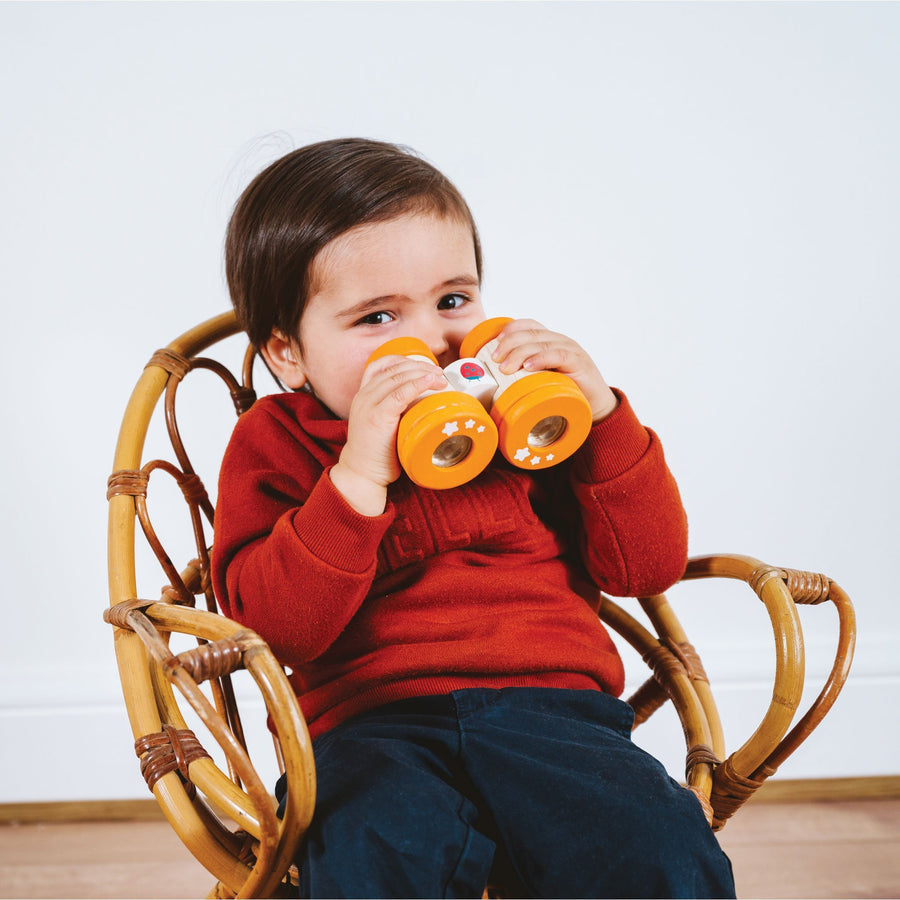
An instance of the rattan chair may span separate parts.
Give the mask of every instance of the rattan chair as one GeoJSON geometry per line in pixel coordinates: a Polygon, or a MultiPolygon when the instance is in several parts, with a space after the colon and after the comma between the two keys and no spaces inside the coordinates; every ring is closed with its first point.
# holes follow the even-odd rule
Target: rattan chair
{"type": "MultiPolygon", "coordinates": [[[[210,582],[209,553],[214,507],[188,454],[178,421],[186,375],[202,370],[213,374],[229,393],[238,416],[255,402],[254,373],[262,368],[230,311],[204,322],[153,355],[135,387],[123,418],[109,484],[109,606],[103,617],[111,625],[123,691],[142,774],[178,836],[216,880],[211,897],[283,895],[296,875],[291,861],[314,812],[315,768],[306,725],[284,672],[261,637],[220,614],[210,582]],[[287,774],[289,803],[284,817],[278,819],[271,789],[251,759],[233,687],[237,677],[260,694],[276,738],[269,765],[287,774]],[[165,482],[177,484],[184,503],[167,501],[189,523],[176,538],[194,547],[166,546],[151,521],[147,489],[153,480],[155,504],[165,482]],[[168,581],[158,597],[138,585],[140,555],[148,545],[168,581]],[[148,430],[163,419],[167,458],[144,459],[148,430]],[[241,372],[237,378],[224,363],[209,356],[240,343],[232,368],[241,372]],[[145,540],[136,544],[138,520],[145,540]]],[[[649,677],[629,699],[636,712],[636,727],[670,700],[680,720],[686,746],[686,784],[698,795],[714,828],[720,827],[810,734],[832,706],[848,674],[856,637],[852,604],[843,590],[826,576],[770,566],[748,556],[720,555],[691,558],[683,580],[718,578],[744,580],[765,606],[774,638],[775,660],[772,700],[752,736],[728,755],[720,720],[704,667],[664,595],[620,603],[603,597],[599,616],[635,649],[649,667],[649,677]],[[797,717],[804,681],[804,646],[797,604],[820,604],[827,600],[837,608],[836,653],[829,677],[806,713],[797,717]]],[[[192,412],[205,434],[210,404],[192,412]]],[[[224,442],[206,475],[214,485],[224,442]]],[[[259,699],[249,705],[262,717],[259,699]]]]}

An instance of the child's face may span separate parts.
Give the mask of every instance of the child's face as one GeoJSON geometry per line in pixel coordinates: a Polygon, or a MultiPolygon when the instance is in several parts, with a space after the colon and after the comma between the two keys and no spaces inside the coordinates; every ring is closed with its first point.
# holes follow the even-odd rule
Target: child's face
{"type": "Polygon", "coordinates": [[[428,345],[442,367],[458,358],[460,344],[467,333],[485,317],[480,295],[473,238],[469,225],[432,214],[408,214],[382,223],[360,226],[336,238],[318,253],[313,265],[310,295],[301,319],[298,341],[285,341],[276,333],[264,348],[267,359],[287,386],[295,388],[308,384],[320,400],[336,415],[346,420],[370,354],[388,339],[403,336],[417,337],[428,345]]]}

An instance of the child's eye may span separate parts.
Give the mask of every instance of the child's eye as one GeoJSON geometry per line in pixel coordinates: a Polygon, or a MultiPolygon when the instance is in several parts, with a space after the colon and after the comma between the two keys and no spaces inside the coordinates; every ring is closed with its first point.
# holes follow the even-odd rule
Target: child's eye
{"type": "Polygon", "coordinates": [[[464,294],[458,293],[452,293],[441,298],[438,303],[438,309],[447,310],[459,309],[468,302],[470,298],[464,294]]]}
{"type": "Polygon", "coordinates": [[[359,325],[379,325],[386,324],[393,319],[390,313],[383,311],[378,312],[370,313],[359,320],[356,324],[359,325]]]}

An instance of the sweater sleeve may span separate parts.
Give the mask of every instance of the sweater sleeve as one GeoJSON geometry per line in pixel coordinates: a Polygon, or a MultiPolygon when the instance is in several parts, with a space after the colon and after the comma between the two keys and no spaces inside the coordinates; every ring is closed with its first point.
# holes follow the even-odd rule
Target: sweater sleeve
{"type": "Polygon", "coordinates": [[[617,391],[619,405],[611,415],[593,427],[586,442],[574,458],[571,476],[573,489],[581,510],[581,556],[589,575],[601,589],[614,596],[647,596],[663,592],[678,580],[684,572],[687,558],[687,522],[677,485],[665,461],[662,446],[656,434],[639,422],[625,396],[617,391]]]}
{"type": "Polygon", "coordinates": [[[306,446],[298,431],[266,412],[252,410],[239,421],[225,455],[220,475],[213,555],[213,583],[225,613],[254,630],[269,643],[278,658],[289,665],[312,660],[329,648],[356,612],[373,583],[379,542],[394,516],[390,508],[380,517],[364,517],[351,508],[330,481],[329,467],[306,446]]]}

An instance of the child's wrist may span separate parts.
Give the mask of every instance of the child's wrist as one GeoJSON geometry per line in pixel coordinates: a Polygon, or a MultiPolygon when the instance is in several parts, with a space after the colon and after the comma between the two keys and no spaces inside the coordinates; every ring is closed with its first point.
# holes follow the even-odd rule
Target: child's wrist
{"type": "Polygon", "coordinates": [[[387,501],[387,487],[377,483],[339,461],[330,470],[330,480],[336,489],[353,509],[362,515],[372,517],[378,516],[384,513],[387,501]]]}
{"type": "Polygon", "coordinates": [[[605,391],[597,398],[591,402],[592,424],[596,424],[602,421],[614,412],[617,407],[619,402],[617,396],[608,386],[605,391]]]}

